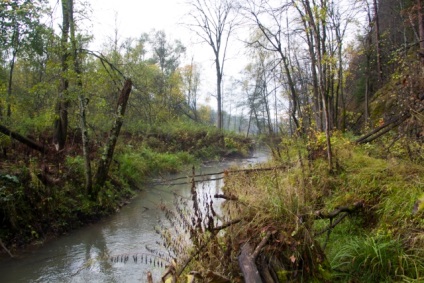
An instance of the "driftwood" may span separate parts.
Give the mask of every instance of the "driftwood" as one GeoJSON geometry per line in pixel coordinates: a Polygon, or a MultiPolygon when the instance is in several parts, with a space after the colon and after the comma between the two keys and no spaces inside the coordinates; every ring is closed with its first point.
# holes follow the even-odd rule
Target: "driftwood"
{"type": "Polygon", "coordinates": [[[14,132],[2,125],[0,125],[0,132],[24,144],[32,149],[36,150],[42,153],[44,153],[47,151],[46,150],[43,145],[41,145],[34,141],[19,134],[15,132],[14,132]]]}

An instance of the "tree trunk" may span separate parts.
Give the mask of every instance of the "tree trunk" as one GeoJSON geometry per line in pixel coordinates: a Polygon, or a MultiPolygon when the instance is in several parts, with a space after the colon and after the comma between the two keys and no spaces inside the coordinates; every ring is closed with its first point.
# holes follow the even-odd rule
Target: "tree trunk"
{"type": "Polygon", "coordinates": [[[56,108],[56,112],[57,116],[54,123],[54,133],[53,142],[55,146],[58,151],[63,149],[65,145],[67,136],[68,118],[68,110],[69,102],[67,97],[67,92],[69,84],[68,80],[66,78],[66,73],[68,70],[68,66],[67,61],[69,56],[68,47],[67,47],[69,35],[70,23],[70,10],[73,6],[73,0],[62,0],[62,12],[63,20],[62,27],[61,50],[61,60],[62,70],[61,85],[59,91],[59,96],[56,108]]]}
{"type": "Polygon", "coordinates": [[[381,47],[380,31],[380,27],[378,11],[378,5],[377,0],[373,0],[374,10],[374,24],[376,41],[377,63],[377,67],[379,84],[381,85],[383,78],[382,62],[381,47]]]}
{"type": "MultiPolygon", "coordinates": [[[[419,31],[420,49],[420,53],[423,55],[424,55],[424,16],[422,0],[417,0],[418,17],[419,31]]],[[[424,64],[424,56],[421,56],[420,55],[421,63],[424,64]]]]}
{"type": "Polygon", "coordinates": [[[87,100],[84,95],[82,91],[82,86],[81,73],[80,62],[78,56],[78,51],[76,38],[75,33],[75,25],[74,16],[73,1],[68,1],[69,8],[70,36],[71,44],[72,48],[73,64],[74,70],[78,77],[77,80],[77,86],[79,94],[78,97],[79,102],[80,118],[80,126],[82,138],[83,155],[84,161],[85,186],[86,194],[91,196],[92,192],[92,176],[91,163],[89,155],[89,141],[86,118],[86,110],[87,100]]]}
{"type": "Polygon", "coordinates": [[[11,101],[12,93],[13,75],[17,51],[15,48],[12,53],[12,56],[10,64],[9,77],[8,87],[7,96],[7,100],[6,113],[7,117],[11,117],[11,101]]]}
{"type": "Polygon", "coordinates": [[[220,66],[219,61],[219,54],[216,54],[215,65],[216,63],[217,81],[217,126],[219,130],[222,130],[223,128],[222,115],[222,75],[220,66]]]}
{"type": "MultiPolygon", "coordinates": [[[[93,193],[97,194],[99,189],[103,186],[107,178],[108,171],[112,160],[115,147],[123,122],[123,119],[125,112],[128,100],[132,87],[132,81],[129,79],[127,79],[124,84],[118,102],[116,110],[116,117],[114,123],[110,132],[108,141],[105,146],[103,153],[99,162],[95,183],[96,191],[93,193]]],[[[95,195],[91,197],[95,197],[95,195]]]]}

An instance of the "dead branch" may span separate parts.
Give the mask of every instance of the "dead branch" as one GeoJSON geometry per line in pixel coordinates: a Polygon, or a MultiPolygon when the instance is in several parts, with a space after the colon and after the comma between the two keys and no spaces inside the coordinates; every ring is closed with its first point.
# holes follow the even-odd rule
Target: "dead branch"
{"type": "Polygon", "coordinates": [[[219,194],[215,194],[214,197],[215,198],[219,198],[229,200],[238,201],[238,198],[236,196],[232,195],[219,194]]]}
{"type": "Polygon", "coordinates": [[[336,209],[329,213],[324,213],[318,210],[315,214],[316,219],[330,219],[330,225],[324,229],[314,234],[314,237],[318,237],[327,232],[327,237],[324,245],[324,249],[329,239],[332,229],[336,227],[345,217],[359,209],[364,207],[364,203],[363,201],[359,201],[352,204],[354,205],[340,207],[336,209]],[[338,219],[333,222],[333,219],[340,215],[342,213],[344,213],[338,219]]]}
{"type": "Polygon", "coordinates": [[[123,85],[116,107],[116,116],[111,130],[110,131],[108,140],[104,148],[98,165],[96,177],[96,182],[95,182],[97,190],[103,186],[107,179],[109,168],[112,161],[115,148],[120,132],[124,119],[123,119],[127,105],[128,100],[132,89],[132,81],[128,78],[123,85]]]}
{"type": "Polygon", "coordinates": [[[2,125],[0,125],[0,132],[24,144],[32,149],[36,150],[42,153],[44,153],[47,151],[46,150],[43,145],[41,145],[36,142],[17,133],[10,130],[2,125]]]}
{"type": "MultiPolygon", "coordinates": [[[[282,169],[286,169],[290,166],[286,165],[282,165],[280,166],[265,168],[254,168],[244,169],[230,170],[226,170],[219,172],[203,174],[200,174],[191,176],[190,178],[198,178],[216,175],[224,175],[231,173],[239,173],[243,172],[247,173],[256,172],[269,171],[282,169]]],[[[156,182],[155,184],[162,184],[180,180],[182,179],[186,179],[190,177],[186,176],[184,177],[180,177],[172,179],[168,179],[156,182]]],[[[199,182],[213,180],[218,180],[223,179],[223,177],[219,177],[214,179],[196,180],[195,182],[199,182]]],[[[187,181],[187,182],[176,183],[170,185],[180,185],[184,184],[191,183],[191,181],[187,181]]]]}
{"type": "MultiPolygon", "coordinates": [[[[342,215],[334,222],[333,224],[331,220],[329,227],[328,225],[328,227],[324,229],[319,232],[315,233],[314,236],[317,237],[325,233],[326,232],[331,232],[331,230],[337,226],[343,219],[349,215],[350,214],[346,213],[342,215]]],[[[329,233],[327,239],[328,242],[329,237],[329,233]]]]}
{"type": "Polygon", "coordinates": [[[359,202],[355,202],[353,205],[347,206],[343,206],[336,209],[329,213],[325,213],[321,211],[319,211],[315,212],[315,215],[316,219],[332,219],[339,215],[339,214],[343,212],[352,213],[359,209],[360,208],[364,207],[364,202],[362,201],[357,201],[359,202]]]}
{"type": "Polygon", "coordinates": [[[206,280],[207,279],[209,280],[206,282],[213,282],[228,283],[232,281],[228,278],[216,272],[209,270],[205,276],[206,280]]]}
{"type": "Polygon", "coordinates": [[[238,223],[242,221],[244,219],[235,219],[237,220],[233,220],[224,224],[220,226],[215,227],[211,230],[214,231],[219,231],[226,228],[238,223]]]}
{"type": "Polygon", "coordinates": [[[267,243],[272,234],[272,233],[268,231],[264,238],[261,241],[255,249],[255,250],[252,255],[254,261],[255,261],[259,254],[261,250],[267,243]]]}
{"type": "Polygon", "coordinates": [[[8,250],[1,239],[0,240],[0,244],[3,249],[8,253],[11,258],[13,258],[14,257],[12,253],[11,253],[9,249],[8,250]]]}

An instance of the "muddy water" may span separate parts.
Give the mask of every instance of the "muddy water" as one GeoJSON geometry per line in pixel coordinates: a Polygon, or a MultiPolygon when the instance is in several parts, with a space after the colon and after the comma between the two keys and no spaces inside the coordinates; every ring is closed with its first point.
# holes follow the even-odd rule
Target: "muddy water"
{"type": "MultiPolygon", "coordinates": [[[[171,207],[173,202],[175,193],[181,196],[190,197],[190,185],[186,184],[176,185],[165,184],[146,187],[132,200],[130,204],[122,208],[120,212],[98,223],[73,232],[56,240],[47,243],[40,248],[23,253],[15,259],[1,259],[0,264],[0,283],[29,282],[146,282],[147,272],[153,273],[154,281],[158,282],[165,269],[161,265],[163,261],[155,261],[155,257],[151,256],[151,249],[158,249],[158,234],[154,231],[160,220],[165,221],[165,217],[159,207],[160,202],[171,207]]],[[[250,159],[236,160],[205,165],[197,169],[196,174],[218,172],[235,164],[244,165],[265,161],[268,156],[265,152],[257,153],[250,159]]],[[[205,193],[213,194],[219,193],[222,186],[222,180],[209,180],[197,185],[198,189],[205,193]]],[[[221,203],[215,201],[216,211],[221,203]]],[[[210,179],[221,176],[211,175],[210,179]]],[[[186,176],[192,172],[186,172],[186,176]]],[[[185,175],[182,174],[173,178],[185,175]]],[[[186,180],[182,179],[179,183],[186,180]]]]}

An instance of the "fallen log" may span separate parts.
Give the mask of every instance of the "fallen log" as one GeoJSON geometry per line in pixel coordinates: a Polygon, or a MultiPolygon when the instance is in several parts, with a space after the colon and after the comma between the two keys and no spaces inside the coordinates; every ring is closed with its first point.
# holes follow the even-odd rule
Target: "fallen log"
{"type": "Polygon", "coordinates": [[[46,150],[43,145],[41,145],[36,142],[17,133],[9,129],[2,125],[0,125],[0,132],[24,144],[32,149],[36,150],[42,153],[44,153],[47,151],[46,150]]]}
{"type": "Polygon", "coordinates": [[[239,266],[241,270],[244,277],[244,282],[247,283],[261,283],[263,282],[260,276],[259,272],[255,263],[255,259],[253,256],[253,250],[249,243],[245,243],[242,248],[240,254],[238,258],[239,266]]]}

